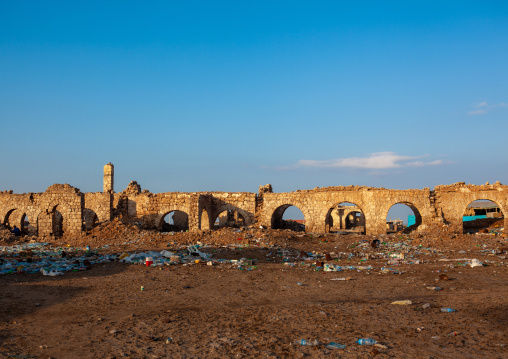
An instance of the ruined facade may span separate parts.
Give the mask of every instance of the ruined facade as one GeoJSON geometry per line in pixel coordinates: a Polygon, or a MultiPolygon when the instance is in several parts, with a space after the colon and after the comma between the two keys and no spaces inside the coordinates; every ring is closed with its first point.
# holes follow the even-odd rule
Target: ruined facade
{"type": "MultiPolygon", "coordinates": [[[[413,210],[418,225],[422,228],[436,224],[447,224],[458,232],[462,232],[462,217],[468,205],[475,200],[490,200],[496,203],[503,215],[508,207],[508,186],[500,184],[470,185],[463,183],[438,186],[433,190],[427,189],[396,190],[359,186],[344,186],[320,188],[283,193],[274,193],[271,185],[261,186],[258,193],[242,192],[170,192],[154,194],[143,189],[134,181],[122,192],[114,193],[114,166],[110,163],[104,167],[104,192],[85,193],[67,184],[63,185],[57,184],[51,186],[43,193],[14,194],[10,191],[0,192],[0,222],[10,227],[17,226],[26,232],[27,223],[36,230],[39,236],[59,236],[63,234],[77,235],[93,227],[98,223],[121,217],[137,222],[145,228],[163,230],[164,218],[173,212],[173,224],[182,230],[197,231],[217,228],[216,220],[220,218],[246,225],[263,226],[269,228],[281,228],[284,211],[291,206],[297,206],[303,213],[307,232],[324,233],[337,228],[346,229],[346,219],[350,213],[357,212],[354,225],[363,227],[366,234],[386,234],[386,218],[391,206],[400,203],[405,204],[413,210]],[[345,202],[355,204],[350,207],[339,205],[345,202]]],[[[508,227],[508,220],[505,216],[504,225],[508,227]]]]}

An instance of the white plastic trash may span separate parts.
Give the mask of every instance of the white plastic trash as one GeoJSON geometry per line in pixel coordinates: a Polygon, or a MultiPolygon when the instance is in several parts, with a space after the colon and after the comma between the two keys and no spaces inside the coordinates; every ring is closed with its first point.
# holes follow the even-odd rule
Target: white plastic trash
{"type": "Polygon", "coordinates": [[[470,265],[472,268],[475,267],[481,267],[484,265],[477,259],[473,259],[470,264],[470,265]]]}
{"type": "Polygon", "coordinates": [[[398,300],[400,301],[395,301],[390,304],[397,305],[411,305],[412,303],[412,301],[410,300],[398,300]]]}
{"type": "Polygon", "coordinates": [[[175,253],[170,252],[166,250],[164,250],[159,253],[166,258],[170,258],[170,257],[175,255],[175,253]]]}

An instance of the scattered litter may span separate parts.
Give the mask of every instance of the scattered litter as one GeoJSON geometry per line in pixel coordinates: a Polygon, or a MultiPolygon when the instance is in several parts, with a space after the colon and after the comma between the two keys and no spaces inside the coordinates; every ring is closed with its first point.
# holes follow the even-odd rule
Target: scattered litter
{"type": "MultiPolygon", "coordinates": [[[[166,250],[163,250],[159,253],[163,256],[167,258],[170,258],[176,254],[171,252],[170,252],[166,250]]],[[[121,257],[120,259],[122,259],[121,257]]]]}
{"type": "Polygon", "coordinates": [[[146,266],[151,266],[153,263],[153,258],[151,257],[147,257],[146,256],[145,261],[146,266]]]}
{"type": "Polygon", "coordinates": [[[47,271],[43,268],[40,269],[40,270],[44,276],[57,276],[64,275],[64,273],[63,272],[53,271],[47,271]]]}
{"type": "Polygon", "coordinates": [[[327,349],[342,349],[346,348],[346,345],[341,344],[333,342],[332,342],[327,345],[326,346],[327,349]]]}
{"type": "Polygon", "coordinates": [[[376,340],[369,338],[368,338],[357,339],[356,343],[360,345],[374,345],[378,342],[376,340]]]}
{"type": "Polygon", "coordinates": [[[300,339],[302,340],[298,340],[296,343],[303,346],[318,346],[319,344],[319,340],[309,341],[305,339],[300,339]]]}
{"type": "Polygon", "coordinates": [[[441,310],[440,308],[441,312],[447,312],[445,313],[455,312],[456,310],[452,308],[441,308],[441,310]]]}
{"type": "Polygon", "coordinates": [[[367,266],[342,266],[326,263],[328,264],[324,264],[324,271],[327,272],[333,272],[349,270],[355,270],[359,271],[366,270],[372,270],[373,268],[371,265],[367,266]]]}
{"type": "Polygon", "coordinates": [[[395,301],[390,304],[394,305],[411,305],[412,303],[412,301],[410,300],[398,300],[400,301],[395,301]]]}
{"type": "Polygon", "coordinates": [[[478,259],[475,259],[471,260],[470,266],[473,268],[476,267],[482,267],[483,265],[478,259]]]}

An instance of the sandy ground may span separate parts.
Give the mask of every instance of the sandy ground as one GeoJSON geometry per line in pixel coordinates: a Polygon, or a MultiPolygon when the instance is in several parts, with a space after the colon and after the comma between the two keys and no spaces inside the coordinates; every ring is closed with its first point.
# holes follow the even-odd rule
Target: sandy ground
{"type": "Polygon", "coordinates": [[[139,231],[122,241],[117,239],[104,248],[107,241],[91,234],[80,238],[65,238],[51,245],[64,247],[89,245],[99,253],[116,253],[166,249],[177,251],[182,248],[178,243],[215,243],[203,249],[217,259],[254,259],[254,265],[241,267],[228,263],[209,265],[205,262],[151,267],[114,261],[93,266],[89,271],[71,272],[55,277],[24,273],[1,275],[0,320],[0,358],[373,358],[508,358],[508,254],[504,253],[508,241],[501,235],[449,235],[445,231],[422,234],[380,236],[332,235],[305,235],[289,231],[242,231],[223,230],[195,236],[187,233],[171,235],[139,231]],[[315,267],[321,262],[343,266],[373,266],[369,269],[327,272],[315,267]],[[328,261],[319,256],[306,260],[300,252],[332,253],[328,261]],[[377,346],[357,345],[355,340],[369,337],[377,341],[377,346]],[[466,259],[479,259],[485,266],[471,268],[466,259]],[[329,342],[344,344],[344,349],[327,349],[329,342]],[[377,237],[381,242],[380,248],[372,248],[370,242],[377,237]],[[396,300],[411,300],[411,305],[393,305],[396,300]],[[456,309],[451,313],[440,312],[443,307],[456,309]],[[302,338],[316,345],[299,345],[302,338]],[[393,259],[401,254],[406,259],[393,259]]]}

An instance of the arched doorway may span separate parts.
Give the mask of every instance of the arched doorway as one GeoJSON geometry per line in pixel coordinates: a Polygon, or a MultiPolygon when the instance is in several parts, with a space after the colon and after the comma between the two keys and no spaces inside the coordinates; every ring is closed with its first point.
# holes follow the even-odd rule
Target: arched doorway
{"type": "Polygon", "coordinates": [[[210,217],[206,208],[203,208],[201,211],[199,221],[200,219],[200,229],[203,230],[210,230],[212,226],[211,227],[210,221],[210,217]]]}
{"type": "Polygon", "coordinates": [[[85,208],[82,213],[83,217],[83,225],[86,230],[90,230],[94,228],[94,227],[98,225],[98,217],[94,211],[90,209],[85,208]]]}
{"type": "Polygon", "coordinates": [[[271,229],[288,229],[300,232],[305,231],[305,218],[303,213],[300,208],[290,204],[286,204],[278,207],[272,215],[271,222],[271,229]]]}
{"type": "Polygon", "coordinates": [[[189,218],[187,213],[178,210],[174,210],[164,214],[161,219],[162,223],[159,224],[159,229],[160,227],[162,232],[174,232],[189,231],[189,218]]]}
{"type": "Polygon", "coordinates": [[[412,231],[416,229],[422,222],[422,218],[420,213],[416,207],[412,203],[406,202],[395,203],[395,204],[391,206],[386,216],[386,233],[395,233],[401,231],[412,231]]]}
{"type": "Polygon", "coordinates": [[[22,233],[23,234],[32,236],[37,236],[37,222],[36,220],[33,224],[26,213],[24,213],[21,218],[20,229],[22,233]]]}
{"type": "Polygon", "coordinates": [[[8,229],[12,230],[15,224],[16,226],[15,216],[17,209],[12,209],[8,211],[7,210],[3,223],[8,229]]]}
{"type": "Polygon", "coordinates": [[[245,219],[243,215],[238,211],[227,209],[220,212],[215,219],[213,225],[215,229],[227,227],[234,228],[239,228],[245,226],[245,219]]]}
{"type": "Polygon", "coordinates": [[[361,208],[356,204],[349,202],[341,202],[328,210],[325,221],[325,229],[327,233],[334,233],[346,231],[349,232],[353,232],[364,233],[366,223],[364,214],[361,208]]]}
{"type": "Polygon", "coordinates": [[[59,237],[63,236],[64,232],[64,220],[63,216],[60,211],[56,210],[58,206],[55,206],[52,212],[52,226],[53,230],[52,232],[55,237],[59,237]]]}
{"type": "Polygon", "coordinates": [[[500,228],[504,227],[504,214],[499,206],[494,201],[488,200],[475,200],[467,205],[464,211],[462,219],[464,233],[490,233],[488,232],[497,233],[500,228]]]}

